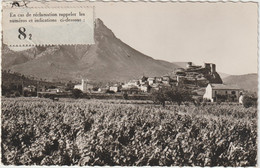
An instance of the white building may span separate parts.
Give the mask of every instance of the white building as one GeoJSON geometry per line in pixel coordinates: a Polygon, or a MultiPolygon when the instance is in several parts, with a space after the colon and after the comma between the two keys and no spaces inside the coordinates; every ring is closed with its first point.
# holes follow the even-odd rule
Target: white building
{"type": "Polygon", "coordinates": [[[98,91],[99,92],[103,92],[104,93],[108,91],[110,89],[107,87],[103,88],[99,88],[98,91]]]}
{"type": "Polygon", "coordinates": [[[59,93],[63,91],[59,88],[55,88],[53,89],[47,89],[48,92],[57,93],[59,93]]]}
{"type": "Polygon", "coordinates": [[[161,77],[155,77],[155,82],[157,83],[161,83],[163,80],[163,78],[161,77]]]}
{"type": "Polygon", "coordinates": [[[124,84],[123,86],[122,84],[122,88],[126,89],[135,87],[139,87],[140,82],[138,81],[140,80],[133,80],[129,81],[129,82],[124,84]]]}
{"type": "Polygon", "coordinates": [[[240,95],[239,100],[239,104],[243,104],[243,100],[244,96],[242,95],[240,95]]]}
{"type": "Polygon", "coordinates": [[[240,94],[240,92],[243,90],[235,86],[233,86],[222,84],[208,84],[207,88],[206,86],[206,91],[204,95],[203,94],[203,99],[206,99],[212,101],[210,102],[214,102],[218,100],[223,101],[227,101],[238,102],[240,94]]]}
{"type": "Polygon", "coordinates": [[[119,87],[117,86],[110,86],[109,89],[111,91],[115,92],[115,93],[119,91],[119,87]]]}
{"type": "Polygon", "coordinates": [[[140,83],[139,80],[132,80],[128,82],[129,85],[138,86],[139,86],[140,83]]]}
{"type": "Polygon", "coordinates": [[[139,83],[140,85],[144,85],[148,83],[147,82],[148,77],[142,76],[140,80],[139,78],[139,83]]]}
{"type": "Polygon", "coordinates": [[[87,83],[87,80],[86,82],[83,78],[81,84],[76,85],[75,84],[74,89],[78,89],[82,91],[83,92],[91,91],[93,89],[93,85],[87,83]]]}
{"type": "Polygon", "coordinates": [[[153,77],[149,77],[147,80],[149,85],[151,85],[155,82],[155,78],[153,77]]]}
{"type": "Polygon", "coordinates": [[[140,90],[144,92],[148,92],[148,85],[141,85],[140,88],[140,90]]]}
{"type": "Polygon", "coordinates": [[[32,92],[36,92],[37,88],[36,90],[36,86],[32,85],[27,86],[29,87],[24,87],[23,90],[26,91],[32,92]]]}

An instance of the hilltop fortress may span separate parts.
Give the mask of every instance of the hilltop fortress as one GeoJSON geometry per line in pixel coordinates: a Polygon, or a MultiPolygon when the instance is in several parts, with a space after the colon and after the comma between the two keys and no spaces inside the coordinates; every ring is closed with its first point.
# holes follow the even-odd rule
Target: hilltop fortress
{"type": "Polygon", "coordinates": [[[195,85],[201,87],[205,87],[209,83],[221,84],[223,83],[221,78],[219,74],[217,73],[216,69],[216,65],[212,63],[205,63],[204,66],[199,66],[195,65],[194,66],[192,62],[188,62],[186,66],[186,68],[178,68],[176,69],[171,73],[169,75],[172,79],[176,81],[178,85],[184,84],[189,85],[195,85]]]}

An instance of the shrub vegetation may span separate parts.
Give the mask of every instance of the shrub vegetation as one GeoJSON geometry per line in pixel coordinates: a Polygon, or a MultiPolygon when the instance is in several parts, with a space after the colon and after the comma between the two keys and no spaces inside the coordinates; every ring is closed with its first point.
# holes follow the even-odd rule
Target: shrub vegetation
{"type": "Polygon", "coordinates": [[[257,98],[256,98],[252,96],[245,95],[243,98],[243,105],[246,109],[247,108],[254,106],[257,106],[257,98]]]}
{"type": "Polygon", "coordinates": [[[168,101],[174,103],[176,103],[180,106],[182,102],[189,101],[193,100],[192,99],[191,96],[191,92],[183,88],[179,87],[175,87],[173,88],[164,88],[160,89],[157,91],[153,91],[151,95],[152,95],[152,100],[156,103],[160,103],[164,108],[165,106],[165,102],[168,101]]]}
{"type": "Polygon", "coordinates": [[[49,99],[29,98],[4,98],[2,101],[2,150],[1,157],[4,165],[101,165],[142,166],[148,165],[181,166],[255,166],[257,150],[256,142],[257,134],[257,108],[242,108],[236,105],[207,105],[203,107],[170,105],[164,108],[151,104],[142,105],[124,104],[116,104],[119,101],[113,100],[115,104],[106,101],[63,99],[55,103],[49,99]]]}

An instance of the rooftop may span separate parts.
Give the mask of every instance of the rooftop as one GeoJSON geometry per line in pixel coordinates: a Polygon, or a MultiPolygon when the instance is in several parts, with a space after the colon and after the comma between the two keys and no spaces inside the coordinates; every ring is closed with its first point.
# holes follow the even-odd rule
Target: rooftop
{"type": "Polygon", "coordinates": [[[233,85],[219,84],[209,84],[211,85],[213,89],[217,89],[230,90],[242,90],[242,89],[238,87],[233,85]]]}

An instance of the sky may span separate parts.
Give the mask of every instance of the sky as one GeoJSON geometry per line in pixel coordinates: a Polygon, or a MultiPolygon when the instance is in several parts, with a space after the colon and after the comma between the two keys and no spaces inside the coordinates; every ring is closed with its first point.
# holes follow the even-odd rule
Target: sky
{"type": "Polygon", "coordinates": [[[165,60],[171,62],[182,62],[191,61],[198,65],[208,62],[215,63],[218,71],[224,73],[235,75],[253,73],[257,73],[257,17],[258,13],[257,4],[252,2],[244,3],[240,2],[234,3],[230,2],[208,3],[186,3],[174,2],[160,3],[156,2],[120,3],[103,3],[99,2],[94,4],[95,7],[96,17],[101,19],[107,27],[111,29],[117,37],[132,47],[141,52],[156,59],[165,60]]]}
{"type": "MultiPolygon", "coordinates": [[[[95,17],[101,19],[107,27],[111,29],[118,38],[135,49],[145,54],[154,58],[171,62],[185,62],[190,61],[201,66],[204,62],[215,63],[217,71],[233,75],[237,75],[257,72],[257,57],[258,53],[257,42],[257,18],[258,12],[257,3],[249,2],[204,2],[202,3],[196,2],[107,2],[76,2],[82,6],[87,5],[95,6],[95,17]]],[[[65,6],[72,3],[64,3],[65,6]]]]}

